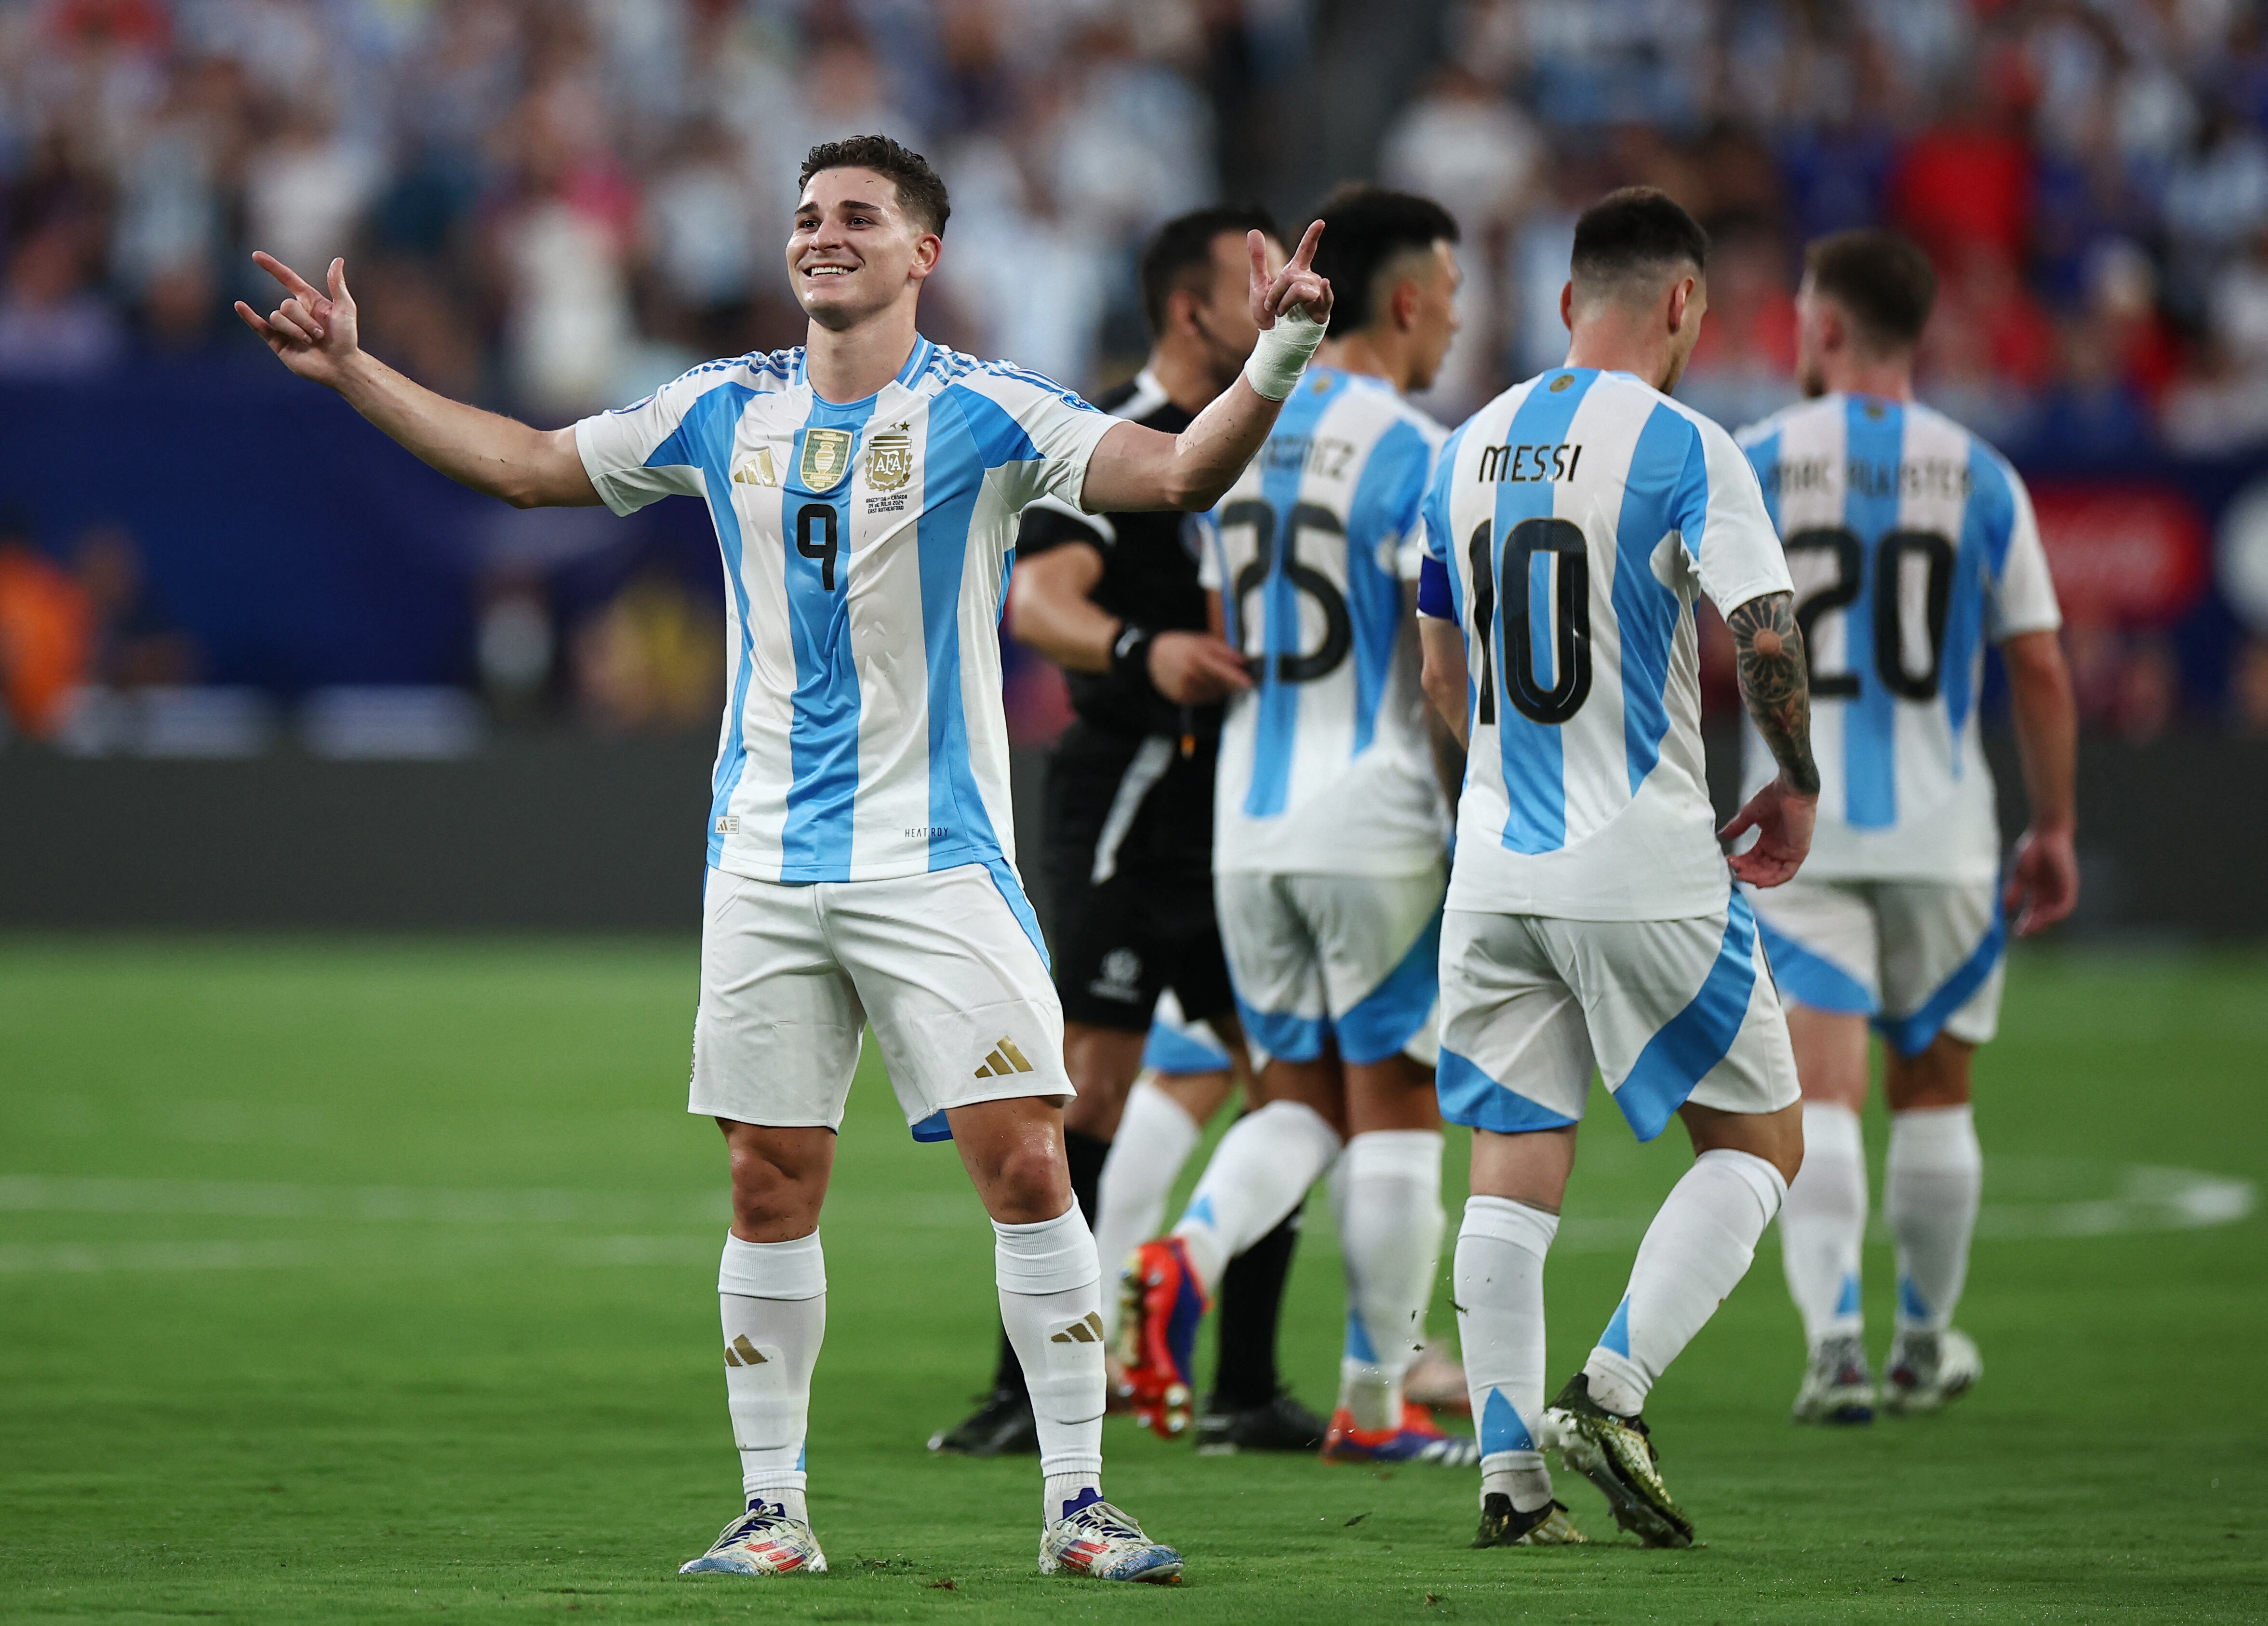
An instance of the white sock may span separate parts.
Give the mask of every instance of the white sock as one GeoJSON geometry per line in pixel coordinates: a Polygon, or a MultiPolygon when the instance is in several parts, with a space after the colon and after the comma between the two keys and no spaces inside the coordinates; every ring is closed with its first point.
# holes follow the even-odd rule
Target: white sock
{"type": "Polygon", "coordinates": [[[718,1287],[730,1415],[742,1465],[744,1496],[782,1504],[790,1517],[808,1522],[805,1453],[812,1374],[823,1338],[826,1317],[826,1280],[820,1234],[816,1231],[803,1238],[775,1244],[752,1244],[728,1234],[720,1264],[718,1287]]]}
{"type": "Polygon", "coordinates": [[[1005,1328],[1026,1374],[1035,1416],[1043,1475],[1043,1519],[1053,1522],[1098,1489],[1106,1384],[1101,1312],[1101,1272],[1091,1231],[1075,1203],[1055,1220],[1022,1225],[994,1223],[999,1306],[1005,1328]]]}
{"type": "Polygon", "coordinates": [[[1467,1201],[1454,1256],[1454,1294],[1473,1412],[1481,1445],[1482,1495],[1510,1495],[1516,1510],[1528,1512],[1551,1500],[1551,1483],[1535,1432],[1545,1408],[1546,1355],[1543,1275],[1545,1257],[1556,1235],[1560,1216],[1508,1199],[1476,1195],[1467,1201]]]}
{"type": "Polygon", "coordinates": [[[1790,1186],[1779,1216],[1785,1277],[1812,1349],[1830,1337],[1857,1335],[1863,1331],[1860,1286],[1862,1245],[1868,1209],[1867,1179],[1860,1116],[1837,1104],[1808,1100],[1803,1106],[1804,1159],[1796,1179],[1790,1186]]]}
{"type": "Polygon", "coordinates": [[[1272,1101],[1235,1122],[1219,1142],[1173,1236],[1181,1238],[1205,1292],[1210,1297],[1228,1261],[1263,1238],[1301,1203],[1309,1187],[1329,1170],[1341,1148],[1337,1135],[1316,1111],[1297,1102],[1272,1101]]]}
{"type": "Polygon", "coordinates": [[[1899,1283],[1896,1324],[1901,1330],[1940,1331],[1949,1325],[1965,1282],[1970,1244],[1981,1197],[1982,1160],[1970,1105],[1894,1112],[1885,1171],[1885,1213],[1895,1238],[1899,1283]]]}
{"type": "Polygon", "coordinates": [[[1438,1131],[1399,1130],[1365,1133],[1351,1138],[1335,1171],[1334,1185],[1344,1184],[1344,1205],[1340,1234],[1349,1303],[1339,1399],[1358,1429],[1374,1430],[1401,1427],[1403,1379],[1424,1338],[1424,1319],[1437,1269],[1444,1216],[1440,1198],[1444,1136],[1438,1131]]]}
{"type": "Polygon", "coordinates": [[[1773,1164],[1746,1152],[1722,1149],[1703,1152],[1664,1201],[1639,1247],[1624,1297],[1585,1366],[1591,1395],[1604,1409],[1624,1415],[1638,1415],[1651,1387],[1749,1270],[1756,1244],[1786,1199],[1786,1185],[1773,1164]]]}
{"type": "MultiPolygon", "coordinates": [[[[1159,1234],[1170,1190],[1201,1138],[1202,1128],[1174,1098],[1145,1076],[1134,1083],[1100,1178],[1094,1229],[1099,1259],[1107,1279],[1116,1281],[1127,1259],[1142,1241],[1159,1234]]],[[[1102,1313],[1107,1332],[1115,1336],[1119,1298],[1116,1292],[1104,1292],[1102,1313]]]]}

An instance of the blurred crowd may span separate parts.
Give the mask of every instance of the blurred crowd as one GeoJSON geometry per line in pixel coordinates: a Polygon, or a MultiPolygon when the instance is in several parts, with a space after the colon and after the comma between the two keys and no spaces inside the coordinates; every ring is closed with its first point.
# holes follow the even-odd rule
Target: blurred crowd
{"type": "MultiPolygon", "coordinates": [[[[553,422],[637,396],[697,359],[798,340],[779,262],[799,159],[814,141],[880,128],[938,160],[954,191],[947,259],[924,306],[932,336],[1093,388],[1130,372],[1145,345],[1133,255],[1160,220],[1224,194],[1261,196],[1291,218],[1330,181],[1315,154],[1344,150],[1351,122],[1378,178],[1440,197],[1465,230],[1465,333],[1427,405],[1448,419],[1563,353],[1557,304],[1576,211],[1611,185],[1649,181],[1685,201],[1714,234],[1710,326],[1682,394],[1728,425],[1751,421],[1790,397],[1793,277],[1807,238],[1862,222],[1897,224],[1930,248],[1944,285],[1924,352],[1924,394],[2017,455],[2073,469],[2154,456],[2243,455],[2268,447],[2268,10],[2264,0],[1411,0],[1390,11],[1361,0],[0,0],[0,388],[101,376],[129,365],[268,366],[227,307],[275,298],[247,255],[263,247],[310,276],[348,255],[367,345],[432,387],[553,422]],[[1375,106],[1312,106],[1316,86],[1401,69],[1376,44],[1395,26],[1424,34],[1423,70],[1375,106]]],[[[704,724],[716,699],[718,603],[686,571],[613,558],[599,600],[561,580],[577,547],[500,528],[497,553],[473,571],[476,635],[468,672],[507,715],[577,708],[608,728],[704,724]]],[[[2096,721],[2140,735],[2183,709],[2184,665],[2166,629],[2104,625],[2076,654],[2096,721]]],[[[2239,640],[2214,670],[2228,706],[2268,728],[2268,648],[2239,640]]],[[[70,539],[43,538],[52,571],[85,575],[70,539]]]]}

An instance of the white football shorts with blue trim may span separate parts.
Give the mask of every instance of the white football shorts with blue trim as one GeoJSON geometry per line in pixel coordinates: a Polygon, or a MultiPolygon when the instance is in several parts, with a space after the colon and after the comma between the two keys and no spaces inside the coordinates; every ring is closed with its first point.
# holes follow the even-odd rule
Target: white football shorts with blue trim
{"type": "Polygon", "coordinates": [[[1918,1055],[1942,1032],[1978,1046],[1994,1038],[2004,979],[2006,935],[1998,882],[1940,883],[1904,881],[1809,880],[1800,875],[1780,887],[1749,892],[1783,997],[1819,1010],[1867,1016],[1902,1055],[1918,1055]]]}
{"type": "Polygon", "coordinates": [[[1447,879],[1443,865],[1414,876],[1382,876],[1229,871],[1216,876],[1217,917],[1241,1023],[1256,1062],[1264,1055],[1297,1062],[1316,1060],[1332,1040],[1344,1061],[1366,1065],[1401,1053],[1428,1067],[1435,1060],[1440,929],[1447,879]]]}
{"type": "Polygon", "coordinates": [[[998,861],[890,879],[784,884],[709,870],[688,1112],[766,1127],[840,1126],[866,1024],[871,1022],[900,1104],[917,1140],[948,1139],[944,1110],[1001,1098],[1073,1096],[1063,1061],[1063,1018],[1035,918],[1012,868],[998,861]]]}
{"type": "Polygon", "coordinates": [[[1174,994],[1169,988],[1160,994],[1142,1057],[1142,1066],[1164,1076],[1183,1076],[1230,1071],[1233,1064],[1230,1053],[1209,1024],[1189,1021],[1174,994]]]}
{"type": "Polygon", "coordinates": [[[1789,1106],[1800,1095],[1785,1020],[1747,900],[1734,892],[1715,915],[1660,921],[1595,921],[1460,910],[1447,911],[1442,931],[1440,1053],[1436,1081],[1444,1119],[1472,1127],[1513,1133],[1566,1127],[1581,1120],[1594,1068],[1638,1139],[1652,1140],[1687,1101],[1727,1112],[1763,1114],[1789,1106]]]}

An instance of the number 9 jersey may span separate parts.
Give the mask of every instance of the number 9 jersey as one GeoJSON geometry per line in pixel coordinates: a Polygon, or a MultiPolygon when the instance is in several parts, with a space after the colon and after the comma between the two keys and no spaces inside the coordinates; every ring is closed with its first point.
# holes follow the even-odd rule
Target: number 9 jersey
{"type": "MultiPolygon", "coordinates": [[[[2001,851],[1992,775],[1979,749],[1977,716],[1984,642],[2060,626],[2058,610],[2029,498],[2019,477],[1994,450],[1941,414],[1913,403],[1833,394],[1784,410],[1740,435],[1784,541],[1810,666],[1814,749],[1822,783],[1814,846],[1802,874],[1808,880],[1921,880],[1940,883],[1992,883],[2001,851]]],[[[1773,772],[1770,754],[1751,729],[1746,756],[1749,783],[1762,784],[1773,772]]]]}
{"type": "Polygon", "coordinates": [[[1724,611],[1791,584],[1755,473],[1724,429],[1625,373],[1563,366],[1506,391],[1459,428],[1444,449],[1424,509],[1428,557],[1420,612],[1459,621],[1468,650],[1469,743],[1448,908],[1588,920],[1674,920],[1723,912],[1730,893],[1729,872],[1715,837],[1701,735],[1695,602],[1703,591],[1724,611]]]}

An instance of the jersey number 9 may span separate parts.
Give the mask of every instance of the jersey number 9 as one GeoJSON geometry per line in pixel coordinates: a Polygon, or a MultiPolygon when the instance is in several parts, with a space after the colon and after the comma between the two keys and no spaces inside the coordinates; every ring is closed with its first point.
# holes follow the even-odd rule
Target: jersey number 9
{"type": "Polygon", "coordinates": [[[836,588],[838,551],[838,523],[836,509],[830,505],[814,503],[804,506],[796,514],[797,550],[803,558],[821,561],[823,590],[831,592],[836,588]]]}
{"type": "MultiPolygon", "coordinates": [[[[1300,562],[1298,543],[1303,532],[1344,537],[1344,528],[1335,514],[1316,504],[1302,503],[1293,508],[1284,554],[1282,573],[1293,589],[1316,601],[1324,618],[1323,638],[1313,653],[1298,654],[1296,625],[1292,640],[1296,648],[1278,654],[1273,674],[1277,681],[1288,684],[1315,682],[1335,671],[1347,659],[1352,642],[1351,619],[1344,595],[1328,576],[1300,562]]],[[[1255,558],[1238,573],[1233,583],[1233,599],[1240,627],[1250,625],[1244,609],[1249,594],[1265,586],[1273,566],[1277,525],[1276,509],[1268,502],[1248,499],[1228,505],[1221,513],[1220,524],[1224,530],[1248,524],[1255,532],[1255,558]]]]}
{"type": "MultiPolygon", "coordinates": [[[[1587,539],[1580,527],[1561,518],[1536,517],[1515,523],[1505,539],[1503,580],[1521,586],[1520,613],[1505,615],[1506,685],[1514,709],[1533,721],[1548,726],[1564,725],[1577,714],[1587,698],[1592,684],[1587,539]],[[1557,554],[1553,683],[1546,689],[1535,678],[1531,616],[1524,601],[1533,560],[1537,554],[1557,554]]],[[[1470,536],[1469,550],[1472,577],[1473,638],[1482,648],[1476,721],[1489,726],[1498,722],[1494,652],[1498,606],[1491,521],[1482,521],[1470,536]]]]}

